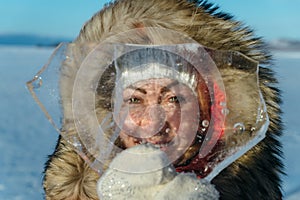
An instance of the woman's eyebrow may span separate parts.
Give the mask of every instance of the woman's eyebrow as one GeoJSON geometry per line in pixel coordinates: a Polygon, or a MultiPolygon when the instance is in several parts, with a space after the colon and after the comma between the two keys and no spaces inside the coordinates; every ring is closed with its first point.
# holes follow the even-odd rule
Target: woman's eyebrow
{"type": "Polygon", "coordinates": [[[165,94],[165,93],[170,91],[170,88],[175,86],[179,84],[180,83],[176,80],[174,80],[174,81],[170,83],[166,86],[162,87],[160,92],[161,94],[165,94]]]}
{"type": "Polygon", "coordinates": [[[147,94],[147,91],[144,89],[137,87],[135,87],[131,85],[131,86],[126,87],[129,89],[130,89],[140,92],[144,94],[147,94]]]}

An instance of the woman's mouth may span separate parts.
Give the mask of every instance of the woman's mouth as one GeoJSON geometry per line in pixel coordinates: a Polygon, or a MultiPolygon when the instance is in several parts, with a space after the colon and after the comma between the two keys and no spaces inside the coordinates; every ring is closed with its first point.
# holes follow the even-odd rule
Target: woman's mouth
{"type": "Polygon", "coordinates": [[[141,138],[133,137],[131,136],[135,144],[135,145],[144,144],[152,144],[154,147],[159,148],[162,150],[163,150],[174,144],[174,136],[172,136],[170,128],[164,128],[154,135],[148,138],[141,138]]]}
{"type": "Polygon", "coordinates": [[[161,149],[163,151],[168,150],[166,149],[173,145],[174,145],[174,141],[173,140],[167,141],[163,140],[159,141],[153,141],[145,139],[139,140],[141,139],[135,139],[135,145],[146,144],[150,144],[155,147],[161,149]]]}
{"type": "Polygon", "coordinates": [[[156,143],[152,143],[150,142],[153,146],[162,150],[163,151],[167,150],[168,147],[169,149],[169,147],[174,145],[175,141],[174,143],[174,140],[170,140],[172,141],[164,142],[166,141],[156,143]]]}

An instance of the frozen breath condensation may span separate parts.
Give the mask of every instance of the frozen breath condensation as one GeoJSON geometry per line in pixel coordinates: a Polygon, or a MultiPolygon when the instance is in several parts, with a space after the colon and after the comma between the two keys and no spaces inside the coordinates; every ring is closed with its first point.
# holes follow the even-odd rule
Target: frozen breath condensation
{"type": "Polygon", "coordinates": [[[156,148],[149,144],[143,144],[125,150],[114,159],[105,173],[101,177],[98,182],[97,190],[100,200],[117,200],[124,199],[139,200],[141,199],[150,200],[154,199],[159,200],[190,199],[188,200],[199,199],[207,200],[210,199],[218,199],[219,195],[216,189],[207,181],[198,179],[195,174],[189,173],[177,173],[164,152],[157,148],[156,148]]]}

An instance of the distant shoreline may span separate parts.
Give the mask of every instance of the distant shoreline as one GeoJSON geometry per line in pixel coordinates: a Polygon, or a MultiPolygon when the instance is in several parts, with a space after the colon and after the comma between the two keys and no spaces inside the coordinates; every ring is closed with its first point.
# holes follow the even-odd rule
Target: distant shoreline
{"type": "Polygon", "coordinates": [[[58,37],[51,37],[34,35],[26,34],[0,34],[0,45],[13,46],[27,46],[46,47],[54,47],[61,43],[62,42],[70,42],[71,40],[70,38],[58,37]]]}
{"type": "MultiPolygon", "coordinates": [[[[13,51],[11,52],[18,51],[34,51],[39,50],[44,51],[52,51],[57,47],[55,46],[46,46],[28,45],[6,45],[0,44],[0,50],[13,51]]],[[[300,59],[300,51],[291,50],[281,49],[269,49],[271,54],[275,60],[280,59],[300,59]]]]}
{"type": "Polygon", "coordinates": [[[300,51],[296,51],[292,50],[294,51],[282,50],[271,50],[271,52],[274,57],[274,58],[287,59],[300,59],[300,51]]]}
{"type": "MultiPolygon", "coordinates": [[[[0,34],[0,45],[24,46],[50,47],[54,47],[61,43],[62,42],[70,42],[74,39],[63,37],[43,36],[31,34],[0,34]]],[[[290,39],[274,39],[276,40],[267,41],[266,44],[268,49],[272,51],[278,51],[276,50],[283,51],[300,51],[300,40],[290,39]]]]}

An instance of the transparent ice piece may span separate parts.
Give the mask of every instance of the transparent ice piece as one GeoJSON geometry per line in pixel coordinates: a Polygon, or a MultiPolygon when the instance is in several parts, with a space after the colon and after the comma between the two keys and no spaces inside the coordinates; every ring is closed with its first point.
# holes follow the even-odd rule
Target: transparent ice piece
{"type": "MultiPolygon", "coordinates": [[[[203,118],[203,111],[195,109],[195,124],[190,127],[191,135],[182,138],[191,146],[195,141],[199,142],[195,156],[189,159],[195,162],[196,170],[202,173],[201,177],[210,181],[222,170],[241,156],[263,139],[268,128],[269,122],[265,103],[260,90],[258,75],[259,66],[257,62],[238,52],[230,51],[220,51],[207,48],[199,44],[192,39],[179,33],[165,29],[153,28],[145,28],[142,33],[139,28],[113,36],[100,43],[91,43],[81,44],[77,43],[61,44],[54,52],[49,61],[34,77],[27,85],[33,97],[54,127],[77,151],[90,166],[101,174],[118,152],[124,150],[118,145],[120,132],[123,127],[124,123],[116,120],[122,106],[122,94],[124,87],[153,76],[164,78],[178,79],[182,83],[191,87],[195,86],[194,77],[182,72],[195,71],[202,77],[203,84],[207,90],[208,100],[210,107],[210,116],[203,118]],[[165,39],[164,43],[160,42],[154,42],[150,44],[147,37],[140,38],[141,34],[149,34],[150,39],[156,34],[165,39]],[[164,63],[164,68],[153,68],[154,73],[146,69],[147,63],[164,63]],[[121,75],[127,71],[135,71],[136,79],[123,80],[121,75]],[[164,55],[175,55],[170,57],[186,60],[183,62],[173,59],[167,61],[163,59],[163,52],[168,52],[164,55]],[[191,65],[194,69],[185,69],[185,62],[191,65]]],[[[180,116],[184,119],[188,117],[189,113],[184,113],[180,116]]],[[[187,133],[187,129],[181,128],[182,133],[187,133]]],[[[185,151],[179,151],[178,155],[182,155],[185,151]]],[[[174,147],[171,151],[178,151],[174,147]]],[[[184,124],[184,120],[180,123],[184,124]]]]}

